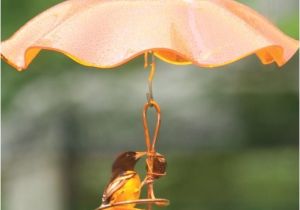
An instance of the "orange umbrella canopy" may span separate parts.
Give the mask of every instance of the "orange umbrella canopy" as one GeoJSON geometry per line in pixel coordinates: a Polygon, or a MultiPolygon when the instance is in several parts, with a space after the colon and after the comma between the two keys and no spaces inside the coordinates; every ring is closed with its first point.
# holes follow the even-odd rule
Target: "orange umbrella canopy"
{"type": "Polygon", "coordinates": [[[293,55],[298,50],[299,42],[289,37],[283,33],[262,16],[250,8],[232,0],[167,0],[163,1],[143,0],[67,0],[45,11],[31,20],[20,29],[9,39],[1,43],[1,57],[18,70],[25,70],[42,49],[60,52],[66,55],[82,65],[104,68],[110,68],[120,65],[141,54],[151,51],[162,60],[176,64],[193,64],[203,67],[214,67],[223,65],[233,62],[251,54],[256,54],[264,65],[275,62],[280,66],[284,65],[293,55]]]}

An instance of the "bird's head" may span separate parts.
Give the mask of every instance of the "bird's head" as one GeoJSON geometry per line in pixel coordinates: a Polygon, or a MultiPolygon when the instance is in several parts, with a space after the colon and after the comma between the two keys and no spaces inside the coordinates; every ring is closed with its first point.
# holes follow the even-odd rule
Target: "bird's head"
{"type": "Polygon", "coordinates": [[[114,172],[119,171],[119,172],[124,171],[134,170],[134,168],[137,162],[140,158],[146,154],[146,152],[136,152],[130,151],[128,152],[127,152],[120,154],[114,162],[112,167],[112,171],[114,172]]]}

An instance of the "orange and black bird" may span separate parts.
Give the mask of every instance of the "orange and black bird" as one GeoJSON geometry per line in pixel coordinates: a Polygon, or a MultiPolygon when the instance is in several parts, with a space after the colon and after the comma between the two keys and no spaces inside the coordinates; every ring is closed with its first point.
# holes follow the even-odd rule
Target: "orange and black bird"
{"type": "Polygon", "coordinates": [[[112,205],[112,207],[106,208],[110,210],[129,209],[134,209],[135,204],[129,204],[118,206],[113,207],[113,205],[119,202],[126,201],[134,200],[138,200],[140,196],[141,186],[141,182],[140,178],[138,174],[134,169],[137,162],[140,158],[146,154],[145,152],[135,152],[131,151],[120,154],[114,162],[112,168],[112,176],[108,185],[104,191],[102,198],[102,204],[100,208],[107,206],[112,205]]]}

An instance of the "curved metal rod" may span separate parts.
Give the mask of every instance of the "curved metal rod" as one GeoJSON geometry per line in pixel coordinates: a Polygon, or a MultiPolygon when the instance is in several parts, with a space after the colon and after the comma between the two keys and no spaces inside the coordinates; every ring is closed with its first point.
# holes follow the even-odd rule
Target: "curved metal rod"
{"type": "Polygon", "coordinates": [[[143,122],[145,137],[147,149],[148,153],[152,153],[155,152],[155,146],[159,132],[161,121],[161,111],[159,106],[157,102],[152,99],[148,104],[147,102],[144,106],[143,113],[143,122]],[[152,140],[152,145],[151,143],[150,132],[149,132],[147,116],[147,110],[150,108],[148,107],[153,107],[156,109],[157,115],[156,128],[155,126],[154,134],[152,140]]]}
{"type": "Polygon", "coordinates": [[[160,206],[165,206],[169,205],[170,201],[166,199],[162,199],[156,198],[158,199],[141,199],[137,200],[125,201],[115,203],[107,205],[104,205],[94,210],[102,210],[113,207],[125,205],[132,204],[154,204],[160,206]]]}
{"type": "MultiPolygon", "coordinates": [[[[156,65],[154,52],[152,51],[149,52],[152,53],[151,69],[148,77],[148,93],[146,93],[147,100],[150,105],[152,100],[153,100],[153,96],[152,83],[153,79],[156,69],[156,65]]],[[[145,55],[145,59],[144,68],[148,67],[148,52],[146,52],[145,55]]]]}

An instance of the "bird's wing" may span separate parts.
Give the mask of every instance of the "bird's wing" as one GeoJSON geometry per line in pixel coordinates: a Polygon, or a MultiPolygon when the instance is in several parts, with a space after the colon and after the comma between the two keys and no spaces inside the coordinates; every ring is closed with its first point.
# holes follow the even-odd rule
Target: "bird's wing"
{"type": "Polygon", "coordinates": [[[124,173],[118,176],[110,182],[106,189],[105,190],[102,197],[102,204],[106,204],[109,203],[110,200],[112,195],[126,183],[126,181],[130,179],[136,175],[136,172],[131,171],[131,172],[124,173]]]}

